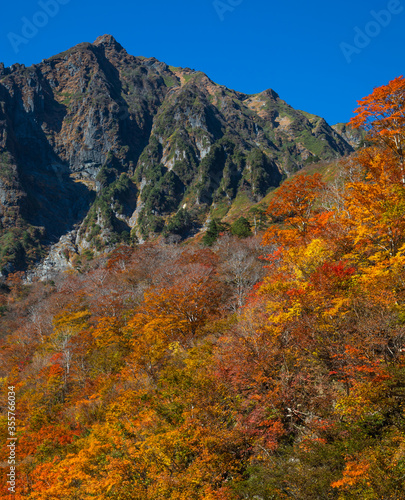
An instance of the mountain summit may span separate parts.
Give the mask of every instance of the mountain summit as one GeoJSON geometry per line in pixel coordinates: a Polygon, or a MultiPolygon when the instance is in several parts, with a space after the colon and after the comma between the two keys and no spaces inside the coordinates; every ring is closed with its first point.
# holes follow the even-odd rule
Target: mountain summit
{"type": "Polygon", "coordinates": [[[239,196],[246,196],[256,203],[285,178],[311,161],[336,159],[353,151],[346,137],[334,130],[320,117],[293,109],[271,89],[251,96],[214,83],[206,74],[187,68],[172,67],[156,59],[132,56],[110,35],[103,35],[93,43],[83,43],[28,68],[17,64],[10,68],[0,67],[0,265],[3,272],[26,267],[46,255],[50,245],[62,239],[65,243],[59,250],[58,258],[69,260],[84,251],[101,250],[111,244],[132,239],[142,241],[155,234],[173,231],[182,236],[191,234],[204,224],[214,208],[225,213],[239,196]]]}
{"type": "Polygon", "coordinates": [[[93,45],[98,46],[103,46],[109,49],[119,52],[123,51],[124,49],[116,40],[112,35],[107,34],[99,37],[95,40],[93,45]]]}

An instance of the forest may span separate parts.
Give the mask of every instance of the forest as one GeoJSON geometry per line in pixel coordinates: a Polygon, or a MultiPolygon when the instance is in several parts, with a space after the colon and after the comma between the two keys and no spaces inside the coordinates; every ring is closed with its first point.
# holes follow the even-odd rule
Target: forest
{"type": "Polygon", "coordinates": [[[108,254],[91,259],[52,280],[27,283],[22,272],[10,273],[0,287],[0,454],[0,498],[47,500],[217,500],[352,499],[385,500],[405,497],[405,77],[398,77],[361,100],[350,125],[367,130],[367,142],[355,153],[337,162],[329,178],[312,166],[289,178],[276,190],[266,210],[267,226],[250,228],[245,218],[231,228],[217,221],[203,239],[167,245],[163,240],[120,246],[108,254]],[[7,401],[10,386],[15,391],[16,465],[16,493],[8,491],[9,424],[7,401]]]}

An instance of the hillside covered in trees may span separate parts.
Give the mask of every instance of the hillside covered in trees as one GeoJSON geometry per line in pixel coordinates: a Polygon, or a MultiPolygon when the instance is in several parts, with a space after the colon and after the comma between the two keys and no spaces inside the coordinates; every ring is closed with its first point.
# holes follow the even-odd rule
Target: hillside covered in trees
{"type": "MultiPolygon", "coordinates": [[[[255,228],[242,218],[230,228],[218,220],[211,224],[203,242],[192,240],[179,244],[153,243],[121,245],[110,253],[86,262],[50,281],[25,283],[22,273],[10,273],[0,289],[0,375],[2,401],[7,401],[8,387],[14,387],[16,400],[17,464],[18,488],[12,498],[43,500],[146,500],[231,500],[404,499],[405,493],[405,96],[405,78],[399,77],[362,100],[351,125],[367,129],[369,146],[340,161],[334,179],[327,182],[319,172],[303,171],[283,183],[267,204],[267,229],[262,227],[263,214],[257,213],[255,228]]],[[[1,446],[1,498],[7,498],[7,447],[1,446]]],[[[2,402],[0,421],[1,443],[7,443],[7,408],[2,402]]]]}

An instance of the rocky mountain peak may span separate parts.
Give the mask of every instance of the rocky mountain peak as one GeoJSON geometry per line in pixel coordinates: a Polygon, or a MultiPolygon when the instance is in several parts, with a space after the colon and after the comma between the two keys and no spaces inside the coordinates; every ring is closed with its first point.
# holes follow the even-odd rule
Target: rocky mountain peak
{"type": "Polygon", "coordinates": [[[107,51],[111,51],[112,50],[118,52],[125,51],[125,50],[122,46],[112,35],[106,34],[99,37],[94,41],[93,45],[98,46],[104,46],[107,51]]]}
{"type": "Polygon", "coordinates": [[[273,89],[269,88],[262,92],[261,95],[262,95],[270,99],[275,101],[280,98],[277,92],[276,93],[273,89]]]}
{"type": "Polygon", "coordinates": [[[55,262],[73,262],[86,252],[100,252],[119,242],[144,241],[160,234],[185,238],[199,231],[210,217],[224,216],[243,199],[252,204],[259,202],[286,177],[311,162],[338,158],[353,151],[348,134],[341,128],[334,130],[320,117],[293,109],[271,89],[250,96],[217,84],[203,73],[192,69],[170,66],[153,58],[133,57],[108,33],[92,43],[83,43],[29,68],[16,64],[9,68],[0,65],[0,273],[25,268],[46,255],[55,257],[55,262]]]}

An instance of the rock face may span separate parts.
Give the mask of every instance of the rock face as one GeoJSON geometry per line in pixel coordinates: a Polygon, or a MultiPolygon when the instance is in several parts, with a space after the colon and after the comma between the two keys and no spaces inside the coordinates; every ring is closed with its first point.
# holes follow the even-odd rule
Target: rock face
{"type": "Polygon", "coordinates": [[[355,149],[359,148],[364,142],[366,134],[364,130],[360,129],[354,129],[347,124],[341,123],[332,126],[333,130],[335,130],[339,135],[341,137],[349,144],[355,149]]]}
{"type": "Polygon", "coordinates": [[[258,201],[283,178],[314,159],[328,160],[350,153],[353,149],[348,137],[333,129],[322,118],[292,109],[271,89],[256,95],[246,95],[215,84],[205,74],[188,69],[170,67],[156,59],[130,56],[112,36],[106,35],[91,43],[83,43],[29,68],[19,65],[7,68],[0,64],[0,267],[6,272],[30,265],[46,255],[47,248],[72,231],[77,233],[74,244],[78,252],[84,249],[101,250],[104,246],[137,237],[141,240],[162,231],[185,234],[205,221],[211,207],[219,203],[230,204],[241,192],[258,201]]]}

